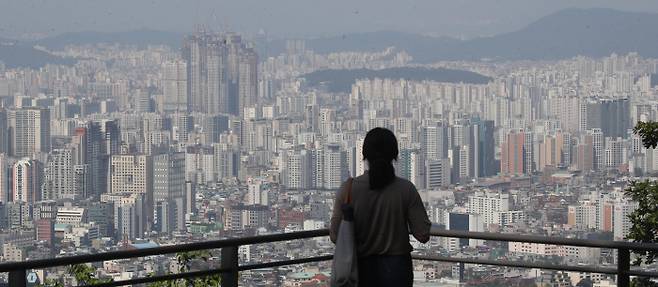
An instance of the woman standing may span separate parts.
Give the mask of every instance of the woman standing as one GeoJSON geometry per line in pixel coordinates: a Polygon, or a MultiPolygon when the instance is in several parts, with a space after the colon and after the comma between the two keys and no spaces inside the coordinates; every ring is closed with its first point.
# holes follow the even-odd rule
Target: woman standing
{"type": "MultiPolygon", "coordinates": [[[[363,147],[363,157],[368,163],[369,168],[364,174],[353,179],[351,197],[354,213],[354,225],[358,257],[359,279],[359,286],[393,286],[397,287],[413,285],[413,274],[411,254],[412,248],[409,242],[409,232],[421,243],[428,242],[431,223],[415,186],[409,181],[396,176],[392,161],[398,158],[398,145],[395,136],[390,130],[382,128],[374,128],[367,133],[363,147]]],[[[330,239],[335,242],[342,215],[341,205],[347,195],[347,187],[345,182],[336,196],[331,220],[330,239]]]]}

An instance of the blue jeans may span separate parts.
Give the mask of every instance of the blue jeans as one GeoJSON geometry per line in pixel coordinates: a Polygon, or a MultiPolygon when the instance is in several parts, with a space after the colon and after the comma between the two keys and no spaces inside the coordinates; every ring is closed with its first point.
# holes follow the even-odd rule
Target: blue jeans
{"type": "Polygon", "coordinates": [[[359,285],[361,287],[377,286],[378,287],[404,287],[413,285],[413,273],[412,260],[410,254],[405,255],[380,255],[364,257],[358,259],[359,285]]]}

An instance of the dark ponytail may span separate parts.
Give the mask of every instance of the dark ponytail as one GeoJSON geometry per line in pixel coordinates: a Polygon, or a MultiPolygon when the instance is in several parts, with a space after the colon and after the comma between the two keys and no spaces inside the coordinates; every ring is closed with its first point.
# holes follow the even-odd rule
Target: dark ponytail
{"type": "Polygon", "coordinates": [[[363,158],[369,162],[369,168],[368,172],[370,189],[375,190],[384,188],[395,180],[395,171],[392,161],[397,160],[398,154],[398,146],[397,141],[393,133],[387,129],[378,127],[371,130],[367,133],[363,146],[363,158]]]}

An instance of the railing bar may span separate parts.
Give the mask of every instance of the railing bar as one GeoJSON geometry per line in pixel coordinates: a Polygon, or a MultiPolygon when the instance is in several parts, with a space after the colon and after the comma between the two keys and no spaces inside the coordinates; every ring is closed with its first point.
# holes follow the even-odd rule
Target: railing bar
{"type": "Polygon", "coordinates": [[[24,269],[20,269],[22,270],[14,270],[8,273],[8,286],[11,287],[23,287],[27,285],[26,274],[26,270],[24,269]]]}
{"type": "MultiPolygon", "coordinates": [[[[328,229],[318,230],[237,238],[182,244],[145,249],[113,251],[104,253],[83,255],[19,262],[0,263],[0,273],[10,272],[15,270],[38,269],[84,263],[168,254],[190,251],[200,250],[217,249],[230,246],[256,244],[318,237],[328,235],[328,229]]],[[[527,235],[458,231],[432,228],[431,235],[445,237],[478,239],[484,240],[519,242],[576,246],[615,249],[625,249],[641,251],[658,251],[658,244],[614,241],[592,240],[546,237],[527,235]]],[[[636,271],[629,271],[628,275],[646,275],[651,276],[652,272],[636,271]]],[[[474,263],[472,264],[503,265],[496,261],[487,263],[474,263]]],[[[445,257],[439,261],[453,262],[461,262],[445,257]]],[[[577,267],[580,271],[588,267],[577,267]]],[[[510,263],[504,266],[517,266],[510,263]]],[[[545,270],[551,266],[543,266],[545,270]]],[[[600,273],[610,274],[608,271],[600,273]]]]}
{"type": "Polygon", "coordinates": [[[238,271],[243,271],[250,270],[267,268],[283,266],[290,265],[301,264],[313,262],[327,261],[333,259],[333,255],[324,255],[326,256],[321,256],[305,258],[288,260],[271,262],[255,264],[245,265],[238,267],[238,271]]]}
{"type": "Polygon", "coordinates": [[[201,277],[219,274],[230,271],[223,268],[214,269],[181,273],[171,274],[149,277],[139,278],[127,280],[117,281],[99,284],[91,285],[80,285],[77,287],[108,287],[123,286],[128,285],[149,283],[156,282],[174,280],[186,278],[192,278],[201,277]]]}
{"type": "Polygon", "coordinates": [[[231,271],[221,274],[221,278],[222,286],[229,287],[238,287],[239,283],[239,273],[238,269],[239,265],[239,251],[238,253],[239,246],[233,246],[229,247],[221,248],[221,254],[220,267],[231,271]]]}
{"type": "Polygon", "coordinates": [[[135,250],[130,250],[114,251],[102,253],[72,256],[47,259],[41,259],[29,261],[4,263],[0,264],[0,273],[8,272],[19,269],[40,269],[58,266],[64,266],[92,262],[96,262],[149,256],[201,250],[218,249],[224,247],[265,243],[302,239],[324,236],[328,236],[329,232],[326,228],[322,230],[318,230],[256,236],[190,243],[135,250]]]}
{"type": "MultiPolygon", "coordinates": [[[[93,285],[83,285],[78,287],[109,287],[148,283],[188,278],[201,277],[211,275],[219,274],[231,271],[231,268],[222,268],[216,269],[181,273],[149,277],[126,280],[105,283],[93,285]]],[[[242,271],[267,268],[282,266],[308,263],[312,262],[327,261],[332,259],[333,255],[328,255],[324,256],[321,256],[298,259],[280,261],[256,264],[245,265],[238,267],[238,271],[242,271]]]]}
{"type": "Polygon", "coordinates": [[[630,277],[628,273],[630,269],[630,251],[626,249],[617,250],[617,287],[630,287],[630,277]]]}
{"type": "Polygon", "coordinates": [[[658,277],[658,272],[647,271],[635,270],[637,271],[631,270],[630,270],[626,272],[629,276],[633,276],[652,277],[658,277]]]}
{"type": "Polygon", "coordinates": [[[548,264],[525,262],[521,262],[499,261],[482,259],[462,258],[457,258],[438,256],[431,256],[413,255],[412,258],[416,260],[449,262],[472,264],[489,265],[524,268],[534,268],[552,270],[574,271],[581,272],[585,272],[605,274],[616,274],[617,270],[614,268],[603,268],[579,266],[563,266],[548,264]]]}
{"type": "Polygon", "coordinates": [[[533,243],[560,245],[577,246],[597,248],[618,249],[625,249],[643,251],[658,251],[658,244],[654,243],[643,243],[618,241],[592,240],[568,238],[563,238],[536,236],[530,235],[477,232],[450,230],[442,230],[432,228],[430,235],[435,236],[457,238],[463,238],[498,241],[533,243]]]}
{"type": "MultiPolygon", "coordinates": [[[[503,261],[495,261],[480,259],[456,258],[437,256],[428,256],[414,255],[411,257],[415,260],[448,262],[474,264],[504,266],[510,267],[533,268],[585,272],[605,274],[615,274],[617,270],[610,268],[601,268],[570,266],[562,267],[550,265],[545,265],[534,263],[518,263],[503,261]]],[[[213,269],[208,270],[164,275],[119,281],[93,285],[84,285],[87,287],[109,287],[148,283],[186,278],[201,277],[231,271],[226,269],[213,269]]],[[[299,264],[332,260],[332,255],[321,256],[306,258],[247,265],[240,266],[237,270],[242,271],[259,269],[299,264]]],[[[632,276],[637,276],[658,277],[658,272],[642,271],[631,270],[627,273],[632,276]]]]}

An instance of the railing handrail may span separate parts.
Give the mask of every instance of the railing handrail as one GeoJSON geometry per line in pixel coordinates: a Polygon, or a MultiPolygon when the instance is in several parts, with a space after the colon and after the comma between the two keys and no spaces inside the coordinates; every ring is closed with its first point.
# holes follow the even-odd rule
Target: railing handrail
{"type": "Polygon", "coordinates": [[[50,258],[16,262],[0,263],[0,273],[23,269],[39,269],[60,266],[72,265],[85,263],[141,257],[201,250],[217,249],[226,247],[284,241],[317,237],[330,235],[328,229],[318,229],[320,230],[302,231],[235,238],[206,241],[172,245],[141,249],[112,251],[100,253],[50,258]]]}
{"type": "MultiPolygon", "coordinates": [[[[84,263],[123,259],[201,250],[222,249],[222,268],[216,269],[128,280],[100,284],[104,286],[120,286],[131,284],[169,280],[173,278],[179,278],[201,276],[205,274],[222,274],[222,282],[226,283],[231,286],[238,286],[237,275],[239,271],[301,263],[329,260],[333,257],[329,255],[248,265],[238,265],[238,246],[302,239],[325,236],[329,235],[329,229],[315,230],[224,239],[131,250],[122,250],[91,254],[16,262],[0,263],[0,273],[9,272],[10,286],[25,286],[26,270],[79,264],[84,263]]],[[[454,258],[438,256],[427,256],[415,255],[413,259],[422,260],[452,262],[460,263],[463,268],[463,263],[547,269],[616,274],[619,286],[629,286],[629,276],[658,276],[658,273],[638,270],[630,270],[630,251],[658,251],[658,244],[630,242],[551,237],[505,233],[495,233],[448,230],[444,230],[435,225],[430,229],[430,235],[451,238],[463,238],[483,240],[575,246],[594,248],[617,249],[617,269],[586,266],[561,266],[538,263],[532,263],[501,262],[476,258],[454,258]]]]}
{"type": "Polygon", "coordinates": [[[459,238],[463,238],[484,240],[513,242],[532,243],[555,245],[577,246],[595,248],[620,249],[642,251],[658,251],[658,244],[654,243],[646,243],[619,241],[597,240],[582,239],[528,235],[509,233],[501,233],[479,232],[470,231],[444,230],[433,226],[429,234],[433,236],[459,238]]]}
{"type": "MultiPolygon", "coordinates": [[[[318,229],[320,230],[289,232],[289,233],[272,234],[197,242],[131,250],[121,250],[90,254],[15,262],[0,263],[0,273],[7,272],[18,269],[36,269],[103,261],[124,259],[201,250],[218,249],[223,247],[245,245],[301,239],[324,236],[329,234],[329,229],[318,229]]],[[[512,233],[497,233],[450,230],[446,230],[433,226],[430,232],[432,236],[498,241],[531,243],[588,247],[595,248],[622,249],[644,251],[658,251],[658,243],[646,243],[566,238],[516,234],[512,233]]]]}

